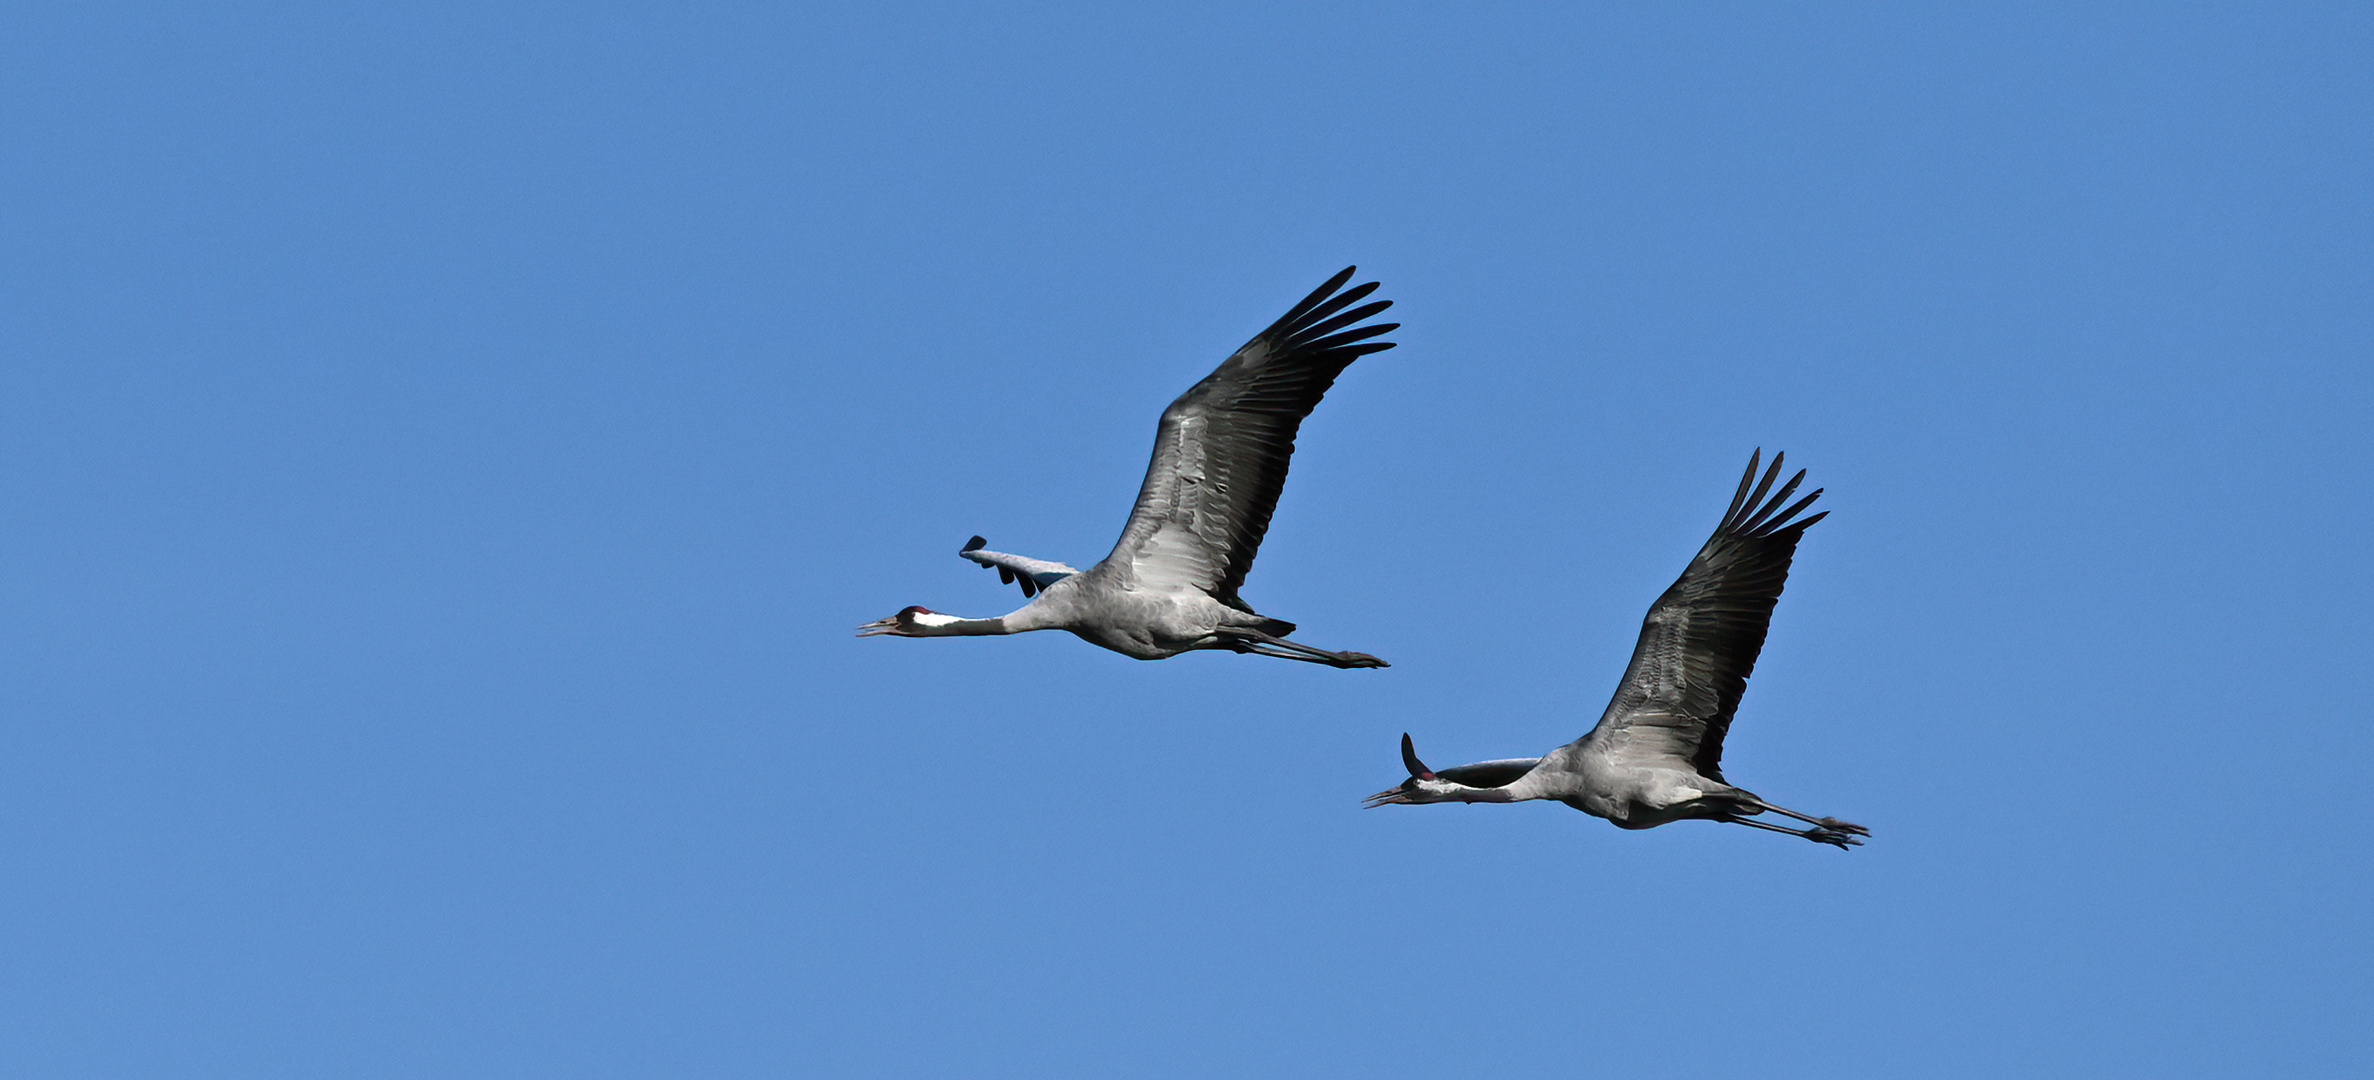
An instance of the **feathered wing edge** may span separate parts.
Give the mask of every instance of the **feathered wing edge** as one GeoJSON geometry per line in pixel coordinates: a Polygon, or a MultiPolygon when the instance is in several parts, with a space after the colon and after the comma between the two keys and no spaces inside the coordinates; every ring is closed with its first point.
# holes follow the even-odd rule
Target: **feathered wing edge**
{"type": "Polygon", "coordinates": [[[1673,586],[1658,598],[1645,617],[1634,656],[1596,732],[1603,728],[1662,729],[1669,740],[1668,749],[1688,759],[1700,774],[1719,781],[1722,744],[1765,639],[1770,619],[1804,530],[1828,515],[1826,510],[1797,520],[1796,516],[1822,494],[1820,488],[1791,503],[1787,502],[1806,476],[1802,469],[1773,491],[1785,457],[1778,452],[1758,481],[1760,450],[1754,453],[1721,523],[1673,586]]]}
{"type": "Polygon", "coordinates": [[[996,569],[1003,584],[1019,583],[1025,599],[1033,597],[1044,588],[1080,572],[1065,564],[1004,553],[985,550],[986,539],[975,534],[959,552],[961,556],[986,568],[996,569]]]}

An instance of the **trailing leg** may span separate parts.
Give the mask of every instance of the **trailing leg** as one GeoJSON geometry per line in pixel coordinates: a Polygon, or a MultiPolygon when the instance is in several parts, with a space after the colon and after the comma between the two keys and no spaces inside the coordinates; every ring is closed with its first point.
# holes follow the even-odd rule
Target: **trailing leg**
{"type": "Polygon", "coordinates": [[[1390,666],[1387,662],[1365,653],[1327,651],[1243,627],[1223,627],[1217,633],[1228,643],[1224,646],[1234,651],[1325,664],[1340,668],[1378,668],[1390,666]]]}
{"type": "Polygon", "coordinates": [[[1817,818],[1765,802],[1759,798],[1755,800],[1755,804],[1762,809],[1773,812],[1828,830],[1862,836],[1870,836],[1870,831],[1862,826],[1828,817],[1817,818]]]}
{"type": "Polygon", "coordinates": [[[1857,835],[1818,825],[1812,828],[1800,830],[1739,816],[1727,816],[1716,819],[1768,831],[1778,832],[1836,846],[1843,850],[1859,845],[1863,842],[1857,835]]]}

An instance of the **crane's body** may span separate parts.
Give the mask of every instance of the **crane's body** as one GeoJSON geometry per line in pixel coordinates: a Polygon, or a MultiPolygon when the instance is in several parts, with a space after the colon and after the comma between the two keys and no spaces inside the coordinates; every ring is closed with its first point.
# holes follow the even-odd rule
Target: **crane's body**
{"type": "Polygon", "coordinates": [[[1868,830],[1859,825],[1784,809],[1724,780],[1721,770],[1722,743],[1760,650],[1797,543],[1824,512],[1793,520],[1821,491],[1784,506],[1805,475],[1800,471],[1766,499],[1783,463],[1780,453],[1757,485],[1758,454],[1752,460],[1724,520],[1681,576],[1650,608],[1630,666],[1600,721],[1589,733],[1541,758],[1495,760],[1431,771],[1417,758],[1410,736],[1403,735],[1402,752],[1410,780],[1368,798],[1366,805],[1555,800],[1628,829],[1645,829],[1683,819],[1711,819],[1794,835],[1844,849],[1861,843],[1868,830]],[[1809,824],[1804,830],[1753,819],[1768,811],[1809,824]]]}
{"type": "Polygon", "coordinates": [[[1355,271],[1348,267],[1251,340],[1164,410],[1139,498],[1112,554],[1084,572],[1060,563],[987,550],[978,536],[958,553],[1020,586],[1029,604],[1002,617],[961,619],[914,606],[859,628],[859,636],[983,636],[1058,629],[1132,658],[1154,661],[1196,649],[1221,649],[1355,668],[1388,666],[1367,653],[1327,651],[1287,640],[1295,625],[1257,613],[1237,594],[1266,530],[1285,477],[1299,426],[1344,368],[1361,356],[1393,347],[1391,342],[1368,341],[1399,324],[1358,324],[1391,306],[1387,300],[1351,307],[1378,287],[1373,282],[1342,290],[1355,271]]]}
{"type": "Polygon", "coordinates": [[[1291,624],[1233,608],[1212,599],[1175,590],[1156,591],[1132,590],[1093,574],[1072,576],[1041,588],[1036,598],[1015,612],[989,619],[962,619],[912,607],[892,618],[913,621],[905,636],[950,636],[1018,633],[1046,629],[1066,630],[1095,645],[1141,660],[1163,659],[1196,649],[1234,648],[1263,634],[1280,637],[1293,631],[1291,624]]]}

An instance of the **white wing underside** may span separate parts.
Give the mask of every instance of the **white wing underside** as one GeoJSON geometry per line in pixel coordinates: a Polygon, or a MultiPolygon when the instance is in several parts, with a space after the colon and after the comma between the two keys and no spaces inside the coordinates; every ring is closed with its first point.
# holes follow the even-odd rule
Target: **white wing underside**
{"type": "Polygon", "coordinates": [[[1225,478],[1215,481],[1209,459],[1208,424],[1199,404],[1182,399],[1165,411],[1158,433],[1158,442],[1140,498],[1122,535],[1108,559],[1135,586],[1188,587],[1214,594],[1223,577],[1232,548],[1226,503],[1228,488],[1225,478]]]}
{"type": "Polygon", "coordinates": [[[960,555],[985,567],[998,570],[1002,583],[1020,583],[1026,599],[1055,583],[1079,573],[1076,569],[1063,563],[1037,559],[1006,553],[986,550],[978,546],[982,541],[976,536],[972,545],[961,551],[960,555]]]}

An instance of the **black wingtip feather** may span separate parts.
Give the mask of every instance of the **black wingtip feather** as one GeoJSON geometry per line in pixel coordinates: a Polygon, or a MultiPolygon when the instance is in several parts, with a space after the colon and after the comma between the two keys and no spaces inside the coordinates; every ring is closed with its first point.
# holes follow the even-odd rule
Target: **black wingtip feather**
{"type": "Polygon", "coordinates": [[[1760,447],[1752,451],[1750,460],[1732,500],[1724,515],[1723,522],[1728,523],[1734,520],[1746,498],[1757,471],[1761,452],[1760,447]]]}
{"type": "Polygon", "coordinates": [[[1357,327],[1333,336],[1305,343],[1302,347],[1314,353],[1336,350],[1357,342],[1384,334],[1398,328],[1399,324],[1379,324],[1373,326],[1357,327]]]}
{"type": "Polygon", "coordinates": [[[960,554],[967,553],[983,548],[986,544],[985,537],[978,535],[973,535],[964,547],[960,549],[960,554]]]}
{"type": "Polygon", "coordinates": [[[1401,752],[1405,766],[1412,777],[1425,778],[1433,778],[1435,774],[1424,765],[1414,752],[1414,744],[1410,735],[1405,732],[1402,737],[1401,752]]]}
{"type": "MultiPolygon", "coordinates": [[[[1327,300],[1323,303],[1304,313],[1295,321],[1296,325],[1306,324],[1327,318],[1335,313],[1370,294],[1380,287],[1379,282],[1368,282],[1351,288],[1327,300]]],[[[1381,306],[1390,307],[1390,301],[1382,301],[1381,306]]]]}
{"type": "Polygon", "coordinates": [[[1813,515],[1803,520],[1791,523],[1790,519],[1809,505],[1824,492],[1820,489],[1816,489],[1773,517],[1772,522],[1775,531],[1785,528],[1801,531],[1828,514],[1827,510],[1813,515]]]}
{"type": "Polygon", "coordinates": [[[1356,266],[1348,266],[1316,289],[1278,321],[1279,326],[1292,326],[1307,316],[1333,293],[1351,279],[1356,272],[1356,266]]]}
{"type": "Polygon", "coordinates": [[[1759,508],[1738,525],[1737,530],[1743,533],[1754,533],[1768,525],[1776,526],[1787,519],[1785,514],[1775,516],[1775,512],[1780,508],[1802,482],[1807,472],[1801,469],[1767,499],[1762,500],[1759,508]]]}
{"type": "Polygon", "coordinates": [[[1785,455],[1777,451],[1760,480],[1745,502],[1745,510],[1751,514],[1761,503],[1777,478],[1785,455]]]}
{"type": "Polygon", "coordinates": [[[1391,306],[1391,301],[1377,301],[1336,315],[1299,332],[1298,336],[1309,338],[1320,338],[1382,312],[1391,306]]]}

